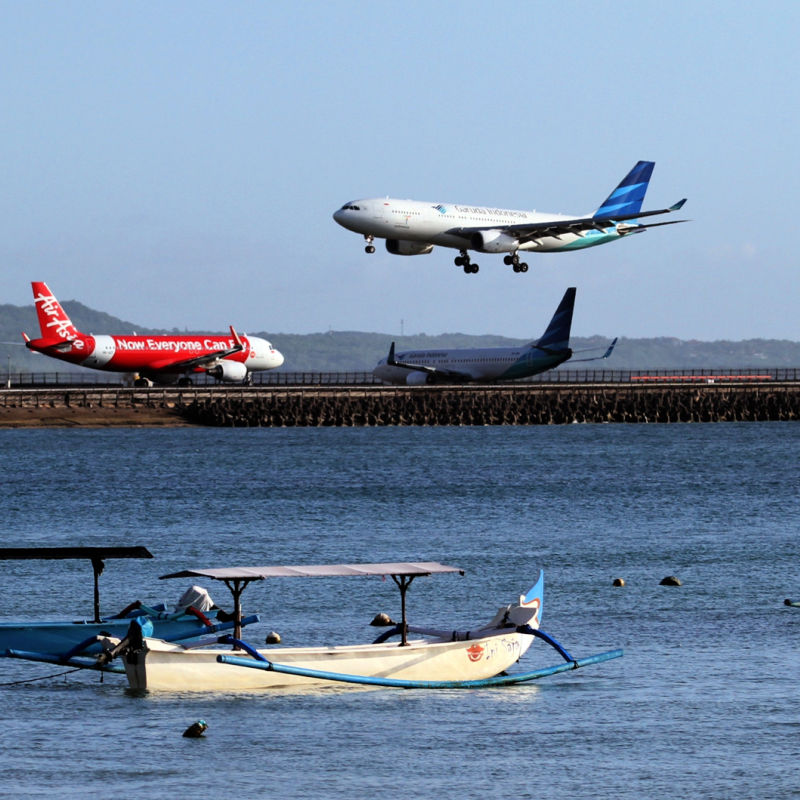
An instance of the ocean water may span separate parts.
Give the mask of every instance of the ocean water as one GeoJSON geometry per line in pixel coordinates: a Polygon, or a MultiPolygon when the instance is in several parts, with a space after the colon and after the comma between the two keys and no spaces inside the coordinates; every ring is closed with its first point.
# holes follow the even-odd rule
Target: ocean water
{"type": "MultiPolygon", "coordinates": [[[[338,687],[319,691],[242,694],[131,693],[122,676],[75,672],[49,665],[0,660],[0,796],[18,798],[99,796],[349,798],[385,794],[410,798],[637,798],[663,796],[702,798],[800,798],[800,610],[783,606],[784,597],[799,599],[800,427],[790,422],[704,425],[242,430],[13,430],[1,432],[3,546],[146,545],[155,560],[109,560],[100,581],[103,611],[115,612],[133,600],[174,602],[191,581],[161,581],[157,576],[186,567],[431,559],[462,567],[467,574],[417,579],[409,593],[409,621],[455,628],[483,622],[531,586],[542,567],[546,583],[543,626],[578,657],[622,646],[624,658],[516,687],[474,691],[358,690],[338,687]],[[201,717],[210,725],[203,739],[184,739],[183,729],[201,717]],[[666,575],[678,575],[683,587],[659,586],[666,575]]],[[[399,614],[397,590],[390,579],[276,579],[248,587],[244,607],[263,619],[246,637],[260,644],[266,631],[277,629],[286,645],[369,641],[377,632],[366,624],[377,611],[399,614]]],[[[92,613],[92,572],[87,562],[0,563],[0,619],[81,618],[92,613]]],[[[556,653],[537,641],[520,664],[526,669],[558,663],[556,653]]],[[[224,585],[205,584],[220,605],[231,606],[224,585]]]]}

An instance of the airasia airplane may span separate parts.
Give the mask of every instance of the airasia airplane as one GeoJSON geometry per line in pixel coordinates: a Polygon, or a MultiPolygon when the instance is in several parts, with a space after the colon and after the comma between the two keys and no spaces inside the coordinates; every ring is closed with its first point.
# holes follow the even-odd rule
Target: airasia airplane
{"type": "Polygon", "coordinates": [[[374,238],[384,238],[388,253],[407,256],[429,254],[436,245],[460,250],[453,262],[467,273],[477,273],[480,267],[470,259],[470,250],[482,253],[505,253],[504,263],[513,267],[514,272],[528,272],[528,265],[519,257],[526,252],[564,252],[605,244],[651,228],[686,221],[674,220],[644,224],[639,222],[639,218],[672,213],[682,208],[686,200],[681,200],[668,208],[646,211],[641,210],[655,162],[639,161],[593,214],[572,216],[469,205],[383,198],[360,199],[348,202],[333,214],[334,220],[345,229],[364,235],[366,253],[375,253],[374,238]]]}
{"type": "Polygon", "coordinates": [[[98,335],[81,333],[74,325],[45,282],[31,282],[42,337],[32,340],[23,332],[26,348],[71,363],[100,370],[139,374],[135,386],[148,386],[153,382],[191,385],[191,373],[206,373],[224,382],[251,382],[251,372],[273,369],[282,365],[284,357],[270,342],[258,337],[239,336],[231,325],[229,335],[98,335]]]}

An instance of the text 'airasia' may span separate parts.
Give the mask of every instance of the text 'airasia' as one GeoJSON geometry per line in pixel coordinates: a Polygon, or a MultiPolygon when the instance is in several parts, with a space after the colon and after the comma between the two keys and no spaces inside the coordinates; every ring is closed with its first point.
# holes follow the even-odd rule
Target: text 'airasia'
{"type": "Polygon", "coordinates": [[[79,332],[45,282],[32,282],[33,294],[42,338],[31,340],[26,334],[22,334],[28,349],[68,362],[95,369],[123,373],[138,373],[137,385],[145,385],[149,382],[191,384],[191,373],[206,373],[224,382],[251,382],[251,372],[273,369],[283,365],[284,356],[263,338],[238,335],[231,325],[230,334],[192,335],[92,335],[79,332]]]}

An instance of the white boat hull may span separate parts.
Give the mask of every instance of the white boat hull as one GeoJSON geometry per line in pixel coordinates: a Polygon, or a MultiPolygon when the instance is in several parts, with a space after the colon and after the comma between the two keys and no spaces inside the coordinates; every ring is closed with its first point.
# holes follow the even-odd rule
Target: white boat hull
{"type": "MultiPolygon", "coordinates": [[[[533,636],[510,629],[467,641],[415,640],[402,647],[397,642],[335,647],[271,648],[260,651],[269,661],[306,669],[351,675],[426,681],[457,681],[480,680],[500,674],[517,662],[532,644],[533,636]]],[[[218,655],[246,655],[230,648],[189,649],[157,639],[144,639],[145,648],[125,657],[125,667],[130,686],[134,689],[177,691],[248,691],[286,687],[333,685],[332,681],[311,677],[284,674],[216,662],[218,655]]]]}

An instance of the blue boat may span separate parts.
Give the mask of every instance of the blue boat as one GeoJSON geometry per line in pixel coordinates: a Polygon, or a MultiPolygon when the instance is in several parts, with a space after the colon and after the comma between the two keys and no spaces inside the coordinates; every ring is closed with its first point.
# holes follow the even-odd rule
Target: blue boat
{"type": "Polygon", "coordinates": [[[61,559],[90,559],[94,574],[94,616],[90,619],[51,621],[22,621],[0,622],[0,656],[6,656],[8,651],[30,651],[56,657],[67,658],[77,655],[94,654],[102,652],[104,639],[125,637],[132,621],[138,619],[154,631],[152,635],[171,641],[185,640],[204,635],[220,623],[227,622],[229,618],[222,610],[214,607],[207,592],[200,587],[192,587],[178,602],[175,609],[170,611],[162,604],[151,607],[136,601],[115,615],[100,617],[99,576],[104,568],[104,561],[109,558],[154,558],[146,547],[131,547],[0,548],[0,560],[61,559]]]}

